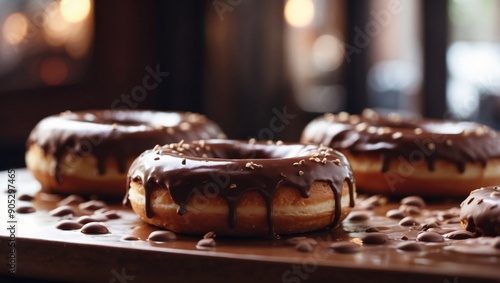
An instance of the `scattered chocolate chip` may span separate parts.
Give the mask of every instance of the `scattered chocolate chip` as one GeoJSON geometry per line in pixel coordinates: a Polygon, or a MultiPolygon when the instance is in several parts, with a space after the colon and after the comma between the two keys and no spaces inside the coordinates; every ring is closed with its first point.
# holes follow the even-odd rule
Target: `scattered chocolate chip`
{"type": "Polygon", "coordinates": [[[474,238],[477,236],[473,233],[465,230],[458,230],[456,231],[450,232],[443,235],[444,239],[445,238],[456,240],[472,238],[474,238]]]}
{"type": "Polygon", "coordinates": [[[355,211],[357,212],[352,212],[347,218],[346,220],[350,221],[354,221],[356,222],[361,221],[365,221],[369,219],[370,217],[367,213],[363,212],[361,212],[355,211]]]}
{"type": "Polygon", "coordinates": [[[216,246],[216,243],[214,239],[212,238],[204,238],[206,239],[202,239],[197,242],[196,246],[198,249],[202,249],[211,248],[216,246]]]}
{"type": "Polygon", "coordinates": [[[396,247],[398,250],[414,252],[415,251],[421,251],[422,249],[421,245],[416,242],[402,242],[404,243],[399,243],[396,247]]]}
{"type": "Polygon", "coordinates": [[[314,248],[315,245],[310,242],[306,240],[302,241],[301,241],[296,244],[295,247],[296,250],[302,252],[311,252],[315,249],[314,248]]]}
{"type": "Polygon", "coordinates": [[[420,224],[418,221],[413,218],[409,216],[408,216],[400,220],[398,224],[401,226],[416,226],[420,224]]]}
{"type": "Polygon", "coordinates": [[[78,195],[70,195],[68,196],[57,203],[58,206],[66,205],[79,204],[84,202],[85,200],[84,198],[78,195]]]}
{"type": "Polygon", "coordinates": [[[421,213],[421,211],[420,207],[413,205],[404,204],[400,206],[399,209],[401,211],[408,215],[417,215],[421,213]]]}
{"type": "Polygon", "coordinates": [[[177,238],[176,234],[170,231],[162,230],[156,230],[158,231],[154,231],[149,235],[148,240],[154,242],[164,242],[173,241],[177,239],[177,238]]]}
{"type": "Polygon", "coordinates": [[[122,239],[120,240],[125,241],[136,241],[141,240],[137,237],[132,235],[126,235],[120,238],[122,239]]]}
{"type": "Polygon", "coordinates": [[[426,206],[425,202],[421,197],[417,196],[409,196],[404,198],[400,201],[401,205],[407,205],[416,206],[420,208],[424,208],[426,206]]]}
{"type": "Polygon", "coordinates": [[[377,232],[373,232],[375,233],[370,233],[366,235],[362,238],[362,240],[364,244],[375,245],[379,245],[384,244],[389,241],[388,235],[383,233],[377,232]]]}
{"type": "Polygon", "coordinates": [[[30,201],[34,200],[34,197],[31,195],[25,194],[21,194],[18,198],[18,200],[25,201],[30,201]]]}
{"type": "Polygon", "coordinates": [[[80,231],[85,234],[106,234],[110,233],[107,227],[103,224],[99,222],[91,222],[84,225],[83,226],[80,231]]]}
{"type": "Polygon", "coordinates": [[[387,198],[381,195],[373,195],[361,201],[361,205],[364,206],[372,206],[376,207],[384,204],[387,203],[387,198]]]}
{"type": "Polygon", "coordinates": [[[435,222],[430,222],[432,223],[428,223],[424,224],[424,226],[422,228],[423,231],[427,231],[428,229],[435,228],[439,228],[439,224],[438,224],[435,222]]]}
{"type": "Polygon", "coordinates": [[[120,217],[121,216],[117,213],[118,212],[114,210],[110,210],[108,211],[103,212],[105,213],[99,214],[93,214],[96,215],[102,215],[106,217],[106,218],[111,220],[114,219],[119,219],[120,217]]]}
{"type": "Polygon", "coordinates": [[[360,245],[351,242],[344,241],[340,242],[332,243],[329,247],[329,248],[338,253],[348,254],[351,253],[355,253],[359,252],[361,248],[360,245]]]}
{"type": "Polygon", "coordinates": [[[365,232],[370,233],[377,232],[381,232],[379,231],[381,230],[376,227],[370,227],[366,229],[365,232]]]}
{"type": "Polygon", "coordinates": [[[65,219],[66,220],[62,220],[57,223],[56,228],[62,230],[77,230],[81,228],[82,228],[83,225],[73,220],[69,220],[65,219]]]}
{"type": "Polygon", "coordinates": [[[287,239],[285,243],[289,245],[296,246],[298,243],[303,242],[307,242],[313,245],[317,245],[318,243],[315,239],[307,237],[299,236],[297,237],[295,237],[287,239]]]}
{"type": "Polygon", "coordinates": [[[105,207],[106,205],[104,202],[96,200],[89,200],[91,201],[84,202],[79,204],[79,208],[83,210],[94,211],[105,207]]]}
{"type": "Polygon", "coordinates": [[[207,233],[202,237],[205,239],[215,239],[216,237],[216,236],[215,232],[211,231],[207,233]]]}
{"type": "MultiPolygon", "coordinates": [[[[102,222],[101,220],[97,219],[92,216],[85,215],[80,217],[77,220],[77,222],[81,224],[85,224],[93,222],[102,222]]],[[[107,218],[106,219],[107,221],[107,218]]]]}
{"type": "Polygon", "coordinates": [[[61,206],[60,206],[50,211],[49,214],[52,216],[57,216],[57,217],[69,215],[76,215],[76,214],[73,208],[69,206],[65,205],[61,206]]]}
{"type": "Polygon", "coordinates": [[[387,210],[386,217],[393,219],[402,219],[407,215],[404,212],[398,209],[392,209],[388,211],[387,210]]]}
{"type": "Polygon", "coordinates": [[[428,231],[424,231],[426,232],[419,233],[417,236],[417,241],[426,242],[443,242],[444,240],[443,236],[437,233],[428,231]]]}
{"type": "Polygon", "coordinates": [[[16,211],[17,213],[22,214],[27,214],[35,212],[37,210],[34,207],[30,206],[21,206],[16,209],[16,211]]]}
{"type": "Polygon", "coordinates": [[[401,240],[406,241],[410,239],[406,236],[404,234],[401,238],[401,240]]]}

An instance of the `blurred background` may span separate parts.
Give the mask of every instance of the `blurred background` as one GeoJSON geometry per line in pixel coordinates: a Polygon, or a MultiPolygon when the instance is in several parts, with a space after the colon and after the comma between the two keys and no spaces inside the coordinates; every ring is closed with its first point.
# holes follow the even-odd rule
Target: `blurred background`
{"type": "Polygon", "coordinates": [[[100,109],[147,109],[192,111],[202,113],[219,123],[231,139],[252,138],[297,141],[304,126],[312,119],[326,112],[346,111],[357,114],[367,107],[383,112],[397,111],[403,115],[478,121],[500,129],[500,2],[495,0],[421,0],[277,0],[138,1],[46,0],[0,0],[0,169],[24,166],[25,141],[34,125],[44,117],[67,110],[100,109]]]}

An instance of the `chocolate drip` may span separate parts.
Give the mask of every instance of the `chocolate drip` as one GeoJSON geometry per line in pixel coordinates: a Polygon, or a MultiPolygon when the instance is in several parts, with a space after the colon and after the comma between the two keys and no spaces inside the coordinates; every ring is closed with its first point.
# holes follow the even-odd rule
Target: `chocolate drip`
{"type": "Polygon", "coordinates": [[[391,162],[403,159],[411,163],[425,161],[432,172],[435,168],[435,162],[440,159],[456,164],[458,172],[463,173],[467,163],[479,163],[485,167],[490,158],[500,158],[500,135],[489,127],[476,123],[447,121],[428,119],[404,119],[394,114],[385,117],[368,110],[361,115],[349,115],[345,113],[335,114],[326,114],[310,122],[302,133],[301,142],[321,144],[337,149],[345,149],[354,155],[364,153],[380,155],[382,159],[381,173],[389,170],[391,162]]]}
{"type": "Polygon", "coordinates": [[[150,218],[154,216],[154,212],[151,207],[151,196],[154,188],[167,188],[173,200],[179,207],[179,214],[188,213],[187,204],[196,194],[206,192],[207,188],[211,188],[215,185],[216,195],[225,199],[229,209],[228,226],[233,227],[237,226],[236,208],[242,195],[249,191],[258,191],[266,203],[266,216],[269,234],[275,236],[273,217],[273,201],[276,191],[283,186],[292,187],[298,190],[303,198],[309,197],[309,190],[314,181],[324,181],[329,185],[333,192],[335,204],[334,215],[330,228],[338,225],[341,218],[341,201],[344,182],[347,182],[349,189],[350,207],[354,206],[354,179],[348,162],[342,154],[330,148],[311,145],[293,144],[269,144],[261,142],[247,142],[216,140],[202,141],[185,144],[181,143],[166,145],[155,150],[148,150],[134,161],[129,170],[129,181],[138,181],[143,183],[145,188],[145,201],[146,215],[150,218]]]}
{"type": "Polygon", "coordinates": [[[40,121],[32,131],[27,141],[27,148],[34,144],[38,145],[47,155],[53,155],[56,161],[53,169],[57,182],[62,183],[63,179],[61,166],[78,166],[80,161],[77,157],[84,157],[91,154],[96,157],[97,163],[96,172],[102,176],[106,171],[106,160],[111,157],[116,160],[118,169],[122,174],[127,172],[127,161],[137,156],[145,150],[159,144],[177,142],[181,140],[192,140],[223,137],[224,135],[217,125],[203,116],[198,114],[186,112],[163,112],[132,110],[94,110],[81,112],[66,112],[46,118],[40,121]],[[62,157],[67,153],[72,154],[73,161],[62,161],[62,157]]]}

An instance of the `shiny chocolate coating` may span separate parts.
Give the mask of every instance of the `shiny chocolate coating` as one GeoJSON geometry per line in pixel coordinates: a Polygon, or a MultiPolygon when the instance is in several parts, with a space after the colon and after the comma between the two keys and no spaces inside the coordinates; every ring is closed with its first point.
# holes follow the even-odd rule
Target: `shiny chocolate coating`
{"type": "Polygon", "coordinates": [[[218,125],[199,114],[184,112],[166,112],[139,110],[94,110],[77,112],[66,111],[60,114],[47,117],[41,120],[32,131],[27,141],[27,148],[36,143],[47,154],[54,155],[56,162],[54,172],[59,184],[63,181],[60,168],[61,157],[66,153],[82,156],[91,154],[97,158],[97,170],[100,175],[104,174],[106,170],[105,162],[108,157],[114,158],[117,162],[119,171],[125,174],[127,161],[136,157],[145,150],[159,144],[175,142],[182,140],[192,140],[225,137],[218,125]]]}
{"type": "Polygon", "coordinates": [[[461,203],[461,208],[460,215],[461,223],[467,231],[474,232],[486,236],[500,236],[500,187],[494,186],[492,187],[485,187],[472,191],[470,195],[461,203]]]}
{"type": "Polygon", "coordinates": [[[274,235],[272,201],[275,193],[280,186],[287,186],[295,188],[300,191],[301,196],[305,198],[309,197],[309,190],[314,181],[325,181],[331,188],[335,198],[334,219],[330,226],[334,227],[339,224],[341,215],[341,199],[344,182],[348,183],[350,198],[350,207],[354,206],[354,178],[349,164],[344,155],[330,148],[311,145],[257,142],[253,140],[247,142],[226,140],[202,140],[189,143],[168,144],[145,152],[133,162],[129,170],[129,182],[141,182],[145,189],[145,201],[146,215],[152,218],[153,212],[151,206],[151,195],[154,189],[158,187],[167,188],[173,200],[179,207],[177,212],[181,215],[187,213],[186,205],[195,192],[201,192],[206,184],[214,184],[214,175],[218,183],[215,189],[216,194],[226,200],[229,208],[229,216],[228,223],[229,227],[235,227],[236,220],[236,207],[239,200],[246,191],[258,191],[265,200],[267,208],[266,216],[270,235],[274,235]]]}
{"type": "Polygon", "coordinates": [[[386,172],[389,168],[391,161],[402,158],[406,160],[425,160],[430,170],[434,170],[436,160],[441,159],[456,164],[458,172],[464,172],[466,163],[481,163],[484,167],[489,159],[500,157],[500,135],[492,129],[486,126],[471,122],[461,122],[430,119],[414,119],[404,118],[394,113],[385,117],[371,110],[366,110],[360,115],[350,115],[344,112],[335,115],[329,113],[317,118],[309,123],[302,133],[301,142],[308,143],[322,144],[340,150],[346,150],[353,154],[377,154],[381,156],[382,162],[381,172],[386,172]]]}

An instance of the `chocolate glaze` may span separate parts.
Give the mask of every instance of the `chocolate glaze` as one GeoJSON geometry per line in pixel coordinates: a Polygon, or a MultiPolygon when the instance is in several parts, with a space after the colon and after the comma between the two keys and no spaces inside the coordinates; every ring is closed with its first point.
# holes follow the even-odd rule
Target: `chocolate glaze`
{"type": "Polygon", "coordinates": [[[500,187],[488,187],[482,188],[472,191],[470,195],[461,203],[460,219],[462,224],[467,231],[474,232],[486,236],[500,236],[500,187]]]}
{"type": "Polygon", "coordinates": [[[459,172],[464,172],[466,163],[481,163],[484,167],[489,159],[500,157],[500,135],[489,127],[471,122],[460,122],[429,119],[404,119],[394,113],[386,118],[370,110],[365,110],[362,115],[350,115],[344,112],[337,114],[326,114],[310,122],[304,130],[301,138],[302,142],[326,145],[336,149],[345,149],[354,155],[364,153],[377,154],[381,156],[382,162],[381,172],[386,172],[389,168],[391,161],[402,158],[406,160],[426,161],[429,169],[433,171],[436,160],[440,159],[455,163],[459,172]]]}
{"type": "Polygon", "coordinates": [[[27,148],[36,143],[47,154],[54,155],[56,162],[54,172],[58,182],[62,182],[63,178],[60,167],[63,154],[70,153],[80,156],[91,154],[97,158],[97,172],[101,175],[106,172],[105,162],[108,157],[112,157],[117,161],[120,172],[125,173],[127,160],[135,157],[145,150],[156,145],[187,140],[218,138],[224,137],[223,132],[215,123],[198,114],[186,112],[164,112],[133,110],[91,110],[93,111],[72,112],[68,111],[45,118],[38,123],[32,131],[27,141],[27,148]]]}
{"type": "Polygon", "coordinates": [[[350,165],[345,157],[340,153],[329,148],[312,145],[292,144],[274,144],[251,141],[204,140],[185,144],[181,143],[168,145],[147,151],[135,160],[129,170],[129,181],[142,182],[145,188],[145,204],[147,217],[152,217],[151,198],[152,191],[159,187],[168,189],[173,200],[179,207],[178,211],[180,215],[187,213],[186,205],[196,191],[203,191],[205,184],[214,182],[213,176],[225,175],[227,182],[218,182],[217,195],[225,199],[229,209],[229,227],[234,227],[236,222],[236,207],[241,196],[247,191],[258,191],[265,200],[267,208],[267,221],[270,236],[275,236],[272,217],[273,213],[272,200],[277,189],[282,186],[288,186],[293,187],[300,191],[302,197],[307,198],[309,194],[309,189],[314,181],[324,181],[329,184],[334,194],[335,200],[334,219],[330,226],[335,228],[339,223],[341,212],[341,199],[343,184],[346,180],[349,186],[350,206],[354,206],[354,180],[350,165]]]}

